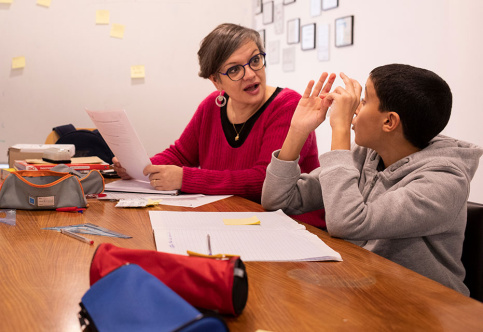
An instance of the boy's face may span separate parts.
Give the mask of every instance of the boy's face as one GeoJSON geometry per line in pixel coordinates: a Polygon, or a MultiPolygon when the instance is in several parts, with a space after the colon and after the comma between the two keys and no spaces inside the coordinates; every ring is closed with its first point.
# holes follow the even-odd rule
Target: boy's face
{"type": "Polygon", "coordinates": [[[383,141],[383,132],[382,128],[386,118],[387,112],[383,112],[379,111],[379,100],[376,94],[374,86],[370,77],[369,77],[366,83],[364,97],[356,111],[356,115],[352,122],[352,128],[355,134],[355,140],[356,144],[378,151],[378,147],[383,141]]]}

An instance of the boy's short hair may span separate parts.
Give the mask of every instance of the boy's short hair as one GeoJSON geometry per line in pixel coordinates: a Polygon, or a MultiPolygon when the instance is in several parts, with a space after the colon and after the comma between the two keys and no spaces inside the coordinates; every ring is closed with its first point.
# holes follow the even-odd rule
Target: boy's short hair
{"type": "Polygon", "coordinates": [[[390,64],[375,68],[370,72],[370,77],[374,85],[375,91],[380,103],[380,111],[396,112],[400,117],[405,138],[412,144],[421,149],[427,146],[430,140],[444,129],[450,118],[452,105],[452,95],[450,87],[444,80],[432,71],[403,64],[390,64]]]}

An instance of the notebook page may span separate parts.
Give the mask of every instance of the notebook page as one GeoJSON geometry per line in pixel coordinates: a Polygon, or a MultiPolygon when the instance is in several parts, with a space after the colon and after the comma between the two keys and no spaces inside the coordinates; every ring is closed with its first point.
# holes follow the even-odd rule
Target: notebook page
{"type": "Polygon", "coordinates": [[[342,261],[341,256],[313,234],[306,230],[304,226],[297,223],[280,211],[274,212],[182,212],[157,211],[150,211],[150,216],[155,238],[157,250],[160,251],[185,255],[188,250],[208,255],[207,235],[210,235],[212,254],[227,254],[240,255],[243,261],[316,261],[331,260],[342,261]],[[255,215],[261,220],[261,225],[252,225],[228,226],[223,223],[222,218],[247,218],[255,215]],[[293,227],[293,222],[299,227],[293,227]]]}

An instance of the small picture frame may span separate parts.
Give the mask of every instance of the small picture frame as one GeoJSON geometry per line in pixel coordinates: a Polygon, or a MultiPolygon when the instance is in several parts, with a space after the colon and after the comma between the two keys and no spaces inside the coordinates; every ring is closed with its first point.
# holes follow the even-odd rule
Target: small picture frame
{"type": "Polygon", "coordinates": [[[265,48],[266,48],[266,44],[265,29],[260,29],[262,30],[258,30],[258,32],[260,36],[262,43],[264,47],[265,48]]]}
{"type": "Polygon", "coordinates": [[[268,24],[273,23],[274,19],[274,2],[272,1],[267,1],[269,2],[264,2],[262,6],[263,8],[263,24],[268,24]]]}
{"type": "Polygon", "coordinates": [[[294,3],[297,1],[295,0],[283,0],[283,4],[285,5],[294,3]]]}
{"type": "Polygon", "coordinates": [[[322,0],[322,10],[324,10],[324,11],[336,8],[339,6],[338,0],[322,0]]]}
{"type": "Polygon", "coordinates": [[[263,7],[262,0],[253,0],[254,2],[254,14],[258,14],[262,13],[263,9],[263,7]]]}
{"type": "Polygon", "coordinates": [[[310,23],[312,24],[308,24],[301,27],[301,49],[304,50],[310,50],[315,49],[316,43],[316,24],[314,23],[310,23]]]}
{"type": "Polygon", "coordinates": [[[287,44],[296,44],[300,42],[300,20],[301,19],[298,18],[290,20],[287,23],[287,44]]]}
{"type": "Polygon", "coordinates": [[[335,47],[343,47],[353,45],[353,36],[354,16],[352,15],[350,16],[343,17],[335,20],[335,47]]]}

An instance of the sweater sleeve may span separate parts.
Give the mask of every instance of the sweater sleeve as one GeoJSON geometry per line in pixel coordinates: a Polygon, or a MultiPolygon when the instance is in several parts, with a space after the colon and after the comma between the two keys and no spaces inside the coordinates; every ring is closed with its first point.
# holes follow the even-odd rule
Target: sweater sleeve
{"type": "Polygon", "coordinates": [[[271,161],[267,169],[266,177],[263,186],[262,197],[261,202],[263,207],[268,210],[273,210],[282,209],[285,213],[296,215],[323,208],[321,188],[318,178],[319,168],[314,170],[309,174],[301,174],[300,166],[298,164],[299,160],[291,161],[285,161],[278,159],[279,149],[273,153],[271,161]]]}
{"type": "MultiPolygon", "coordinates": [[[[264,121],[262,121],[263,125],[258,130],[262,131],[260,140],[252,143],[252,145],[257,145],[258,155],[254,156],[240,155],[240,158],[253,158],[252,166],[248,168],[236,170],[215,170],[203,169],[192,167],[184,167],[183,172],[183,184],[181,190],[186,192],[212,194],[229,194],[238,195],[259,202],[260,200],[263,182],[265,178],[266,168],[270,161],[271,155],[274,150],[280,149],[288,131],[293,114],[300,98],[299,94],[290,90],[290,92],[278,97],[267,107],[264,121]]],[[[315,133],[312,133],[303,154],[301,158],[304,162],[304,169],[315,168],[319,164],[317,159],[314,163],[313,155],[317,156],[317,151],[315,141],[315,133]]],[[[250,135],[258,135],[254,127],[250,135]]],[[[251,150],[255,151],[255,147],[247,147],[246,151],[251,150]]],[[[261,121],[260,117],[257,121],[261,121]]]]}

